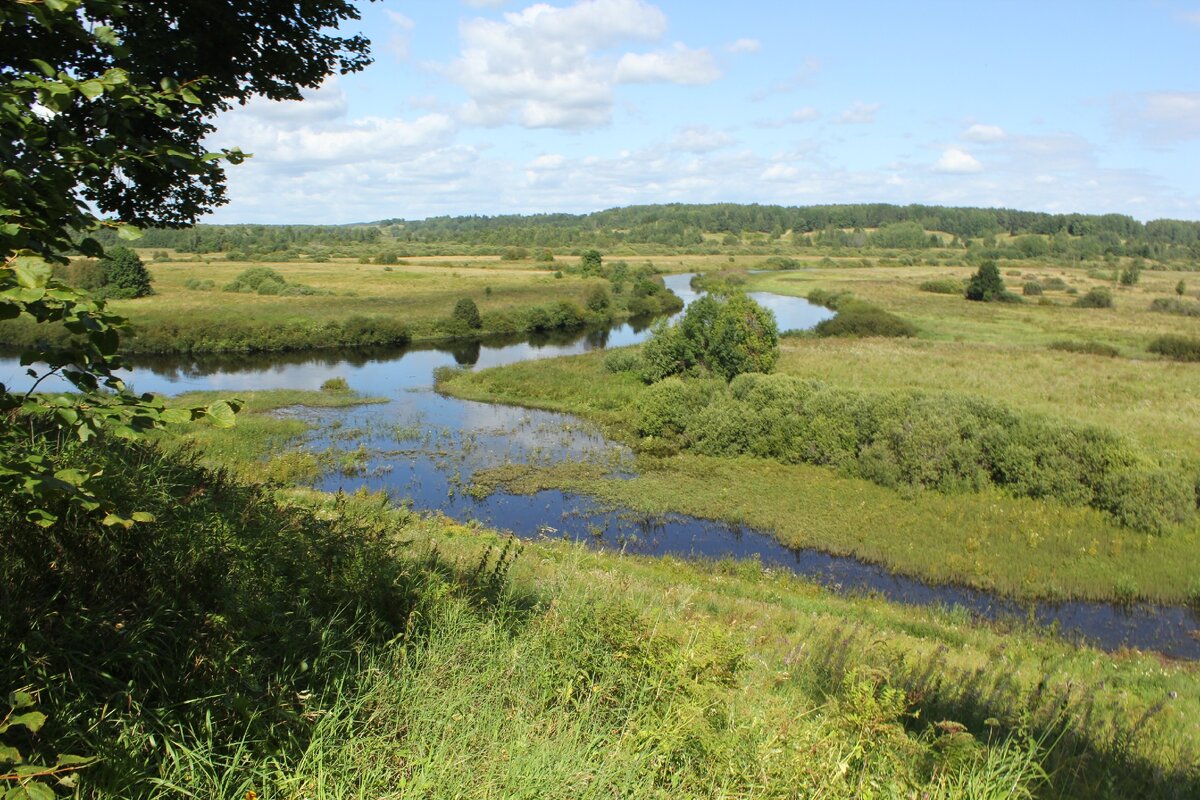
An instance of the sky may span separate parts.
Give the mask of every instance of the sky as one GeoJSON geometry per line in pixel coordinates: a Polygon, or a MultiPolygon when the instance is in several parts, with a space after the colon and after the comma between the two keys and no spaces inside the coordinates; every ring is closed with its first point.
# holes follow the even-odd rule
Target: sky
{"type": "Polygon", "coordinates": [[[333,224],[442,215],[583,212],[633,204],[734,202],[794,205],[871,202],[996,206],[1048,212],[1125,213],[1140,219],[1200,219],[1200,0],[976,0],[972,2],[710,2],[706,0],[429,0],[359,3],[363,18],[342,28],[371,38],[375,62],[360,73],[333,77],[300,102],[255,101],[218,117],[211,148],[240,146],[254,158],[229,170],[229,203],[208,217],[207,222],[333,224]]]}

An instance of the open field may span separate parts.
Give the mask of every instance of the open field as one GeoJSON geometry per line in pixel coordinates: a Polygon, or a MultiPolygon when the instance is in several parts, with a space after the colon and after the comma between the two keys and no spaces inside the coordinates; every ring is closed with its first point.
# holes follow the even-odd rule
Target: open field
{"type": "MultiPolygon", "coordinates": [[[[494,257],[414,259],[393,265],[362,264],[350,259],[320,261],[250,262],[219,260],[152,261],[144,251],[155,294],[143,298],[110,300],[109,309],[131,320],[132,334],[123,338],[124,351],[148,353],[291,350],[392,344],[540,330],[573,329],[630,316],[631,294],[610,293],[604,309],[588,308],[588,299],[596,290],[608,291],[609,281],[561,272],[562,264],[516,264],[494,257]],[[273,270],[294,292],[272,294],[222,290],[249,269],[273,270]],[[473,301],[480,315],[478,327],[466,327],[453,318],[454,308],[463,298],[473,301]]],[[[11,321],[0,327],[0,339],[25,346],[36,331],[11,321]]]]}

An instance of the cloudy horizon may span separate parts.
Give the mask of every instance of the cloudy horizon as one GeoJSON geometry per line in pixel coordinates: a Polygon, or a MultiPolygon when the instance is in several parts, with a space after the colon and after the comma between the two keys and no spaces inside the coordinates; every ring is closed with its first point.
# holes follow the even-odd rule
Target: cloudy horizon
{"type": "Polygon", "coordinates": [[[448,214],[583,213],[629,204],[734,202],[794,205],[876,202],[1008,207],[1056,213],[1123,213],[1139,218],[1200,219],[1200,96],[1194,54],[1200,51],[1200,4],[1162,2],[956,3],[845,2],[833,9],[750,2],[738,5],[641,0],[386,2],[362,5],[363,21],[345,29],[371,37],[376,62],[361,73],[333,78],[300,103],[255,102],[219,117],[212,147],[241,147],[255,157],[229,171],[229,203],[203,221],[225,223],[342,223],[448,214]]]}

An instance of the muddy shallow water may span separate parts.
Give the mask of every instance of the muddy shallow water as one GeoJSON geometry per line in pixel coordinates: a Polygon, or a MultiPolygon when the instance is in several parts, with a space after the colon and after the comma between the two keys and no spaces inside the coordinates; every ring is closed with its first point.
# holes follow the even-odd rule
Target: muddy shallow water
{"type": "MultiPolygon", "coordinates": [[[[1084,602],[1021,604],[973,589],[927,584],[854,559],[786,547],[762,532],[682,515],[652,516],[606,506],[586,497],[546,490],[526,497],[502,492],[476,499],[466,491],[476,470],[512,463],[600,462],[618,474],[631,469],[632,455],[624,446],[606,440],[593,425],[572,416],[444,397],[433,390],[433,370],[445,366],[487,367],[638,343],[648,337],[648,323],[624,323],[607,330],[570,335],[523,337],[448,346],[309,353],[133,358],[129,381],[136,390],[174,394],[195,390],[318,389],[325,380],[340,377],[363,395],[388,398],[388,403],[334,410],[298,408],[284,410],[320,424],[306,439],[306,447],[335,451],[343,464],[316,483],[325,490],[379,489],[419,510],[437,510],[462,521],[475,520],[524,538],[561,537],[638,554],[712,558],[757,559],[766,567],[790,570],[841,592],[870,592],[908,604],[960,606],[984,618],[1016,617],[1038,622],[1110,650],[1130,646],[1183,658],[1200,659],[1200,618],[1193,609],[1138,604],[1130,607],[1084,602]]],[[[758,293],[753,296],[776,313],[781,330],[810,328],[832,313],[801,299],[758,293]]],[[[23,370],[13,358],[1,358],[0,382],[17,386],[23,370]]],[[[690,275],[667,276],[667,285],[688,303],[699,296],[688,287],[690,275]]]]}

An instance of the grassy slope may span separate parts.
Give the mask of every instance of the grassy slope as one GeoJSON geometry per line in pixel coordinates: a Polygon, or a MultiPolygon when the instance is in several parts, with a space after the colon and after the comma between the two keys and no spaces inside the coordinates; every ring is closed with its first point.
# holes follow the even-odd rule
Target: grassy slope
{"type": "MultiPolygon", "coordinates": [[[[1000,791],[1035,783],[1018,738],[1008,741],[1006,731],[1053,731],[1052,784],[1038,795],[1067,797],[1184,796],[1197,787],[1196,755],[1200,750],[1200,675],[1193,667],[1132,653],[1115,658],[1029,633],[972,624],[961,614],[899,606],[878,600],[841,598],[792,577],[748,563],[704,564],[613,555],[559,542],[531,542],[509,567],[496,566],[504,538],[476,527],[381,508],[375,497],[359,496],[338,505],[316,493],[288,491],[278,501],[312,509],[316,518],[383,520],[405,544],[408,560],[444,576],[426,575],[415,636],[364,654],[360,672],[339,679],[348,687],[312,710],[313,728],[302,755],[239,766],[224,764],[205,748],[174,750],[163,772],[170,783],[190,780],[189,790],[231,797],[253,787],[268,797],[327,792],[327,796],[612,796],[865,796],[967,796],[966,780],[1000,791]],[[965,723],[989,749],[929,724],[947,718],[965,723]]],[[[235,457],[223,433],[198,438],[205,451],[246,466],[267,453],[259,436],[235,457]]],[[[329,404],[327,394],[263,395],[254,404],[261,412],[298,401],[329,404]]],[[[255,424],[270,427],[289,423],[263,414],[255,424]]]]}

